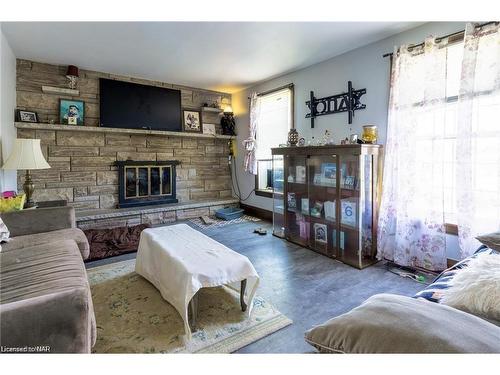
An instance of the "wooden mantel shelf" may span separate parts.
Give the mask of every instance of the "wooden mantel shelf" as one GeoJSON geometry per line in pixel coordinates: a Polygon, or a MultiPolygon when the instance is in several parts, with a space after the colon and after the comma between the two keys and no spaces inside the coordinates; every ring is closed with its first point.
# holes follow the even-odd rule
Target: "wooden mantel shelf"
{"type": "Polygon", "coordinates": [[[161,135],[171,137],[209,138],[222,139],[234,139],[234,136],[216,134],[218,135],[213,135],[198,133],[180,132],[164,131],[156,130],[134,129],[109,128],[105,127],[84,126],[56,124],[36,123],[16,122],[15,127],[19,129],[50,130],[62,131],[110,133],[132,134],[155,135],[161,135]]]}

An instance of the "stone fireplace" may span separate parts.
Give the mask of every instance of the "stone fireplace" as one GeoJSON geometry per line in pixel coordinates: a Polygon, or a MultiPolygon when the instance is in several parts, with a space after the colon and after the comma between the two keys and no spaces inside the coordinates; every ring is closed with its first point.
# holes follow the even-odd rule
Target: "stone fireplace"
{"type": "Polygon", "coordinates": [[[119,208],[171,203],[177,203],[176,194],[176,166],[180,162],[175,160],[165,161],[139,161],[128,160],[124,161],[117,161],[116,164],[118,168],[118,190],[119,208]]]}

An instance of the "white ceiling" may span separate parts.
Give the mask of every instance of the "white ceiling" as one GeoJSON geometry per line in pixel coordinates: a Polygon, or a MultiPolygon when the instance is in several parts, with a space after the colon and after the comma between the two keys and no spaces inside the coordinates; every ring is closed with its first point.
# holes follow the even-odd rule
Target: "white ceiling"
{"type": "Polygon", "coordinates": [[[76,65],[80,68],[198,87],[233,92],[263,80],[306,67],[419,25],[421,23],[401,22],[295,22],[276,23],[257,22],[245,23],[199,22],[77,22],[68,23],[48,22],[12,22],[2,24],[2,30],[17,57],[41,62],[76,65]]]}

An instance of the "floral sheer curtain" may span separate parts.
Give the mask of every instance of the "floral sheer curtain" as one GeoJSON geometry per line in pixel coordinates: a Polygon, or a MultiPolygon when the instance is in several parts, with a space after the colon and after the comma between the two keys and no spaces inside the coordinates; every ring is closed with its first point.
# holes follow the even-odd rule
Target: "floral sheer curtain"
{"type": "Polygon", "coordinates": [[[469,23],[466,29],[464,46],[459,45],[457,69],[450,68],[449,62],[452,52],[447,40],[426,39],[423,47],[412,49],[402,45],[395,53],[393,61],[383,188],[378,229],[378,257],[391,260],[398,264],[438,271],[447,267],[445,224],[453,217],[458,226],[461,257],[469,256],[478,246],[475,236],[500,229],[500,102],[500,45],[498,25],[480,29],[469,23]],[[459,73],[454,87],[451,75],[459,73]],[[459,95],[453,94],[460,86],[459,95]]]}
{"type": "Polygon", "coordinates": [[[469,23],[466,28],[461,83],[458,105],[457,158],[457,219],[460,249],[462,257],[470,255],[480,245],[475,236],[500,230],[500,28],[498,24],[481,28],[469,23]]]}
{"type": "Polygon", "coordinates": [[[258,95],[254,91],[250,98],[250,116],[249,133],[249,137],[243,141],[243,146],[245,147],[246,153],[244,161],[244,170],[254,175],[257,175],[257,166],[256,151],[257,147],[256,140],[257,122],[259,117],[260,111],[260,101],[258,95]]]}
{"type": "Polygon", "coordinates": [[[446,95],[446,50],[433,39],[427,38],[422,49],[409,50],[407,46],[401,46],[394,56],[391,80],[391,88],[382,198],[379,219],[378,257],[392,260],[397,264],[424,268],[432,270],[440,270],[446,268],[446,248],[444,218],[444,183],[445,153],[440,142],[444,137],[444,130],[446,95]]]}

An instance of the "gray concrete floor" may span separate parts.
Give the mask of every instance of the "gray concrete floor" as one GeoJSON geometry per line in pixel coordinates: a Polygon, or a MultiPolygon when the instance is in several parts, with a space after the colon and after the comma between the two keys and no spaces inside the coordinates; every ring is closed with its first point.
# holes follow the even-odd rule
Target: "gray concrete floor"
{"type": "MultiPolygon", "coordinates": [[[[410,296],[424,287],[419,283],[396,275],[388,271],[382,261],[363,270],[356,269],[271,235],[271,224],[266,222],[253,223],[248,222],[215,229],[201,230],[202,232],[232,249],[248,257],[254,265],[261,278],[258,293],[285,315],[293,320],[293,324],[239,350],[238,353],[301,353],[315,351],[303,339],[306,330],[331,318],[346,312],[360,304],[370,296],[380,293],[391,293],[410,296]],[[268,234],[264,236],[252,233],[256,227],[264,227],[268,229],[268,234]]],[[[132,253],[120,256],[87,263],[87,268],[134,258],[136,254],[132,253]]],[[[188,223],[194,228],[200,230],[197,226],[188,223]]]]}

